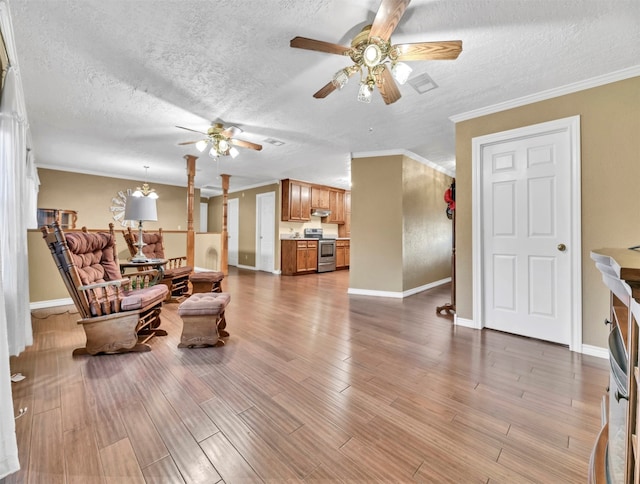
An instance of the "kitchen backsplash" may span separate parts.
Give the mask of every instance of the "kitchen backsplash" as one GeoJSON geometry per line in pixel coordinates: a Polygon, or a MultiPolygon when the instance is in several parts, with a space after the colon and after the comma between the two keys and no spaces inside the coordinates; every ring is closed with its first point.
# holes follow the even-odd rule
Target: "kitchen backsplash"
{"type": "Polygon", "coordinates": [[[330,238],[338,236],[338,224],[333,224],[321,223],[321,218],[312,216],[310,221],[305,223],[291,222],[286,222],[280,221],[279,226],[279,238],[284,239],[295,238],[297,233],[298,237],[302,237],[305,228],[323,228],[323,235],[330,238]]]}

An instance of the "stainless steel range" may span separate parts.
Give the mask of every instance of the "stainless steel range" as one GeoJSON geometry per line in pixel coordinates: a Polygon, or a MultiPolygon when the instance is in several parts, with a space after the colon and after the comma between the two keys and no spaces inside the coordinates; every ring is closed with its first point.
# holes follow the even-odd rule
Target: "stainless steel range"
{"type": "Polygon", "coordinates": [[[320,272],[336,271],[336,240],[329,238],[323,238],[323,228],[304,228],[304,237],[309,238],[318,239],[318,256],[317,271],[320,272]]]}

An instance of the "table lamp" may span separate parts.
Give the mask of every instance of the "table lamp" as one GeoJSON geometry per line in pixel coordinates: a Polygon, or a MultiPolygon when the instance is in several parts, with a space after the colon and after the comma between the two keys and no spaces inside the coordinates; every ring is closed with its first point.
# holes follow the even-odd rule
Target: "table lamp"
{"type": "Polygon", "coordinates": [[[131,260],[133,262],[148,262],[147,258],[142,251],[143,246],[146,245],[143,241],[143,221],[157,221],[156,199],[144,196],[140,197],[132,196],[127,196],[126,200],[124,220],[138,221],[138,233],[137,244],[138,250],[136,254],[131,260]]]}

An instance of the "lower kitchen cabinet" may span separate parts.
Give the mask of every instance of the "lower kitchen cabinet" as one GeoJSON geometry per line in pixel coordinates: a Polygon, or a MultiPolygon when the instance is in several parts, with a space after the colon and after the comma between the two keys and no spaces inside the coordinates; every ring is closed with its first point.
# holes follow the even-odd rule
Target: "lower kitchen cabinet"
{"type": "Polygon", "coordinates": [[[336,270],[349,268],[350,262],[350,240],[336,240],[336,270]]]}
{"type": "Polygon", "coordinates": [[[317,272],[318,256],[318,240],[295,240],[281,240],[281,267],[283,275],[293,275],[317,272]]]}

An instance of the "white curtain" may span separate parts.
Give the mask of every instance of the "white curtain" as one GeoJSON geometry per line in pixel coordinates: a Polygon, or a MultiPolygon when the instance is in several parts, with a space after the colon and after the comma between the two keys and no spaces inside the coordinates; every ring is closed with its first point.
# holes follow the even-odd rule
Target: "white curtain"
{"type": "Polygon", "coordinates": [[[0,478],[16,471],[19,467],[11,387],[9,355],[17,355],[32,343],[31,319],[29,307],[28,257],[27,250],[27,228],[35,226],[34,200],[37,195],[37,177],[32,156],[27,149],[28,125],[8,5],[5,0],[0,0],[0,30],[7,49],[10,65],[0,99],[0,222],[2,226],[0,232],[0,478]]]}

